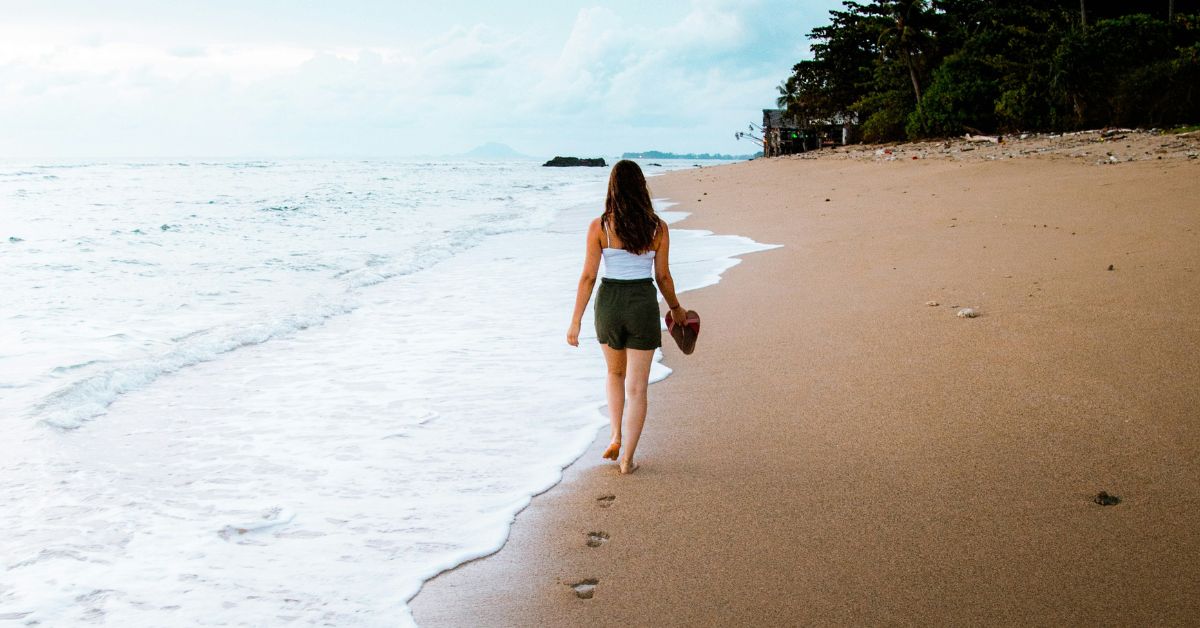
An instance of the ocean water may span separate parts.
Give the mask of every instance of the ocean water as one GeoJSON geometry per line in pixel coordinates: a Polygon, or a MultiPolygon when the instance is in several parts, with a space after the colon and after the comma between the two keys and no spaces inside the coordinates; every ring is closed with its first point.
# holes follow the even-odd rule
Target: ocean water
{"type": "MultiPolygon", "coordinates": [[[[392,626],[412,624],[406,605],[426,578],[502,546],[514,515],[537,493],[551,487],[603,427],[603,361],[586,316],[580,349],[564,344],[588,220],[601,212],[607,169],[546,169],[533,162],[313,161],[0,164],[0,580],[0,620],[13,625],[285,625],[392,626]]],[[[672,270],[683,291],[711,284],[742,255],[770,247],[735,235],[673,228],[672,270]]],[[[656,363],[655,379],[669,371],[656,363]]]]}

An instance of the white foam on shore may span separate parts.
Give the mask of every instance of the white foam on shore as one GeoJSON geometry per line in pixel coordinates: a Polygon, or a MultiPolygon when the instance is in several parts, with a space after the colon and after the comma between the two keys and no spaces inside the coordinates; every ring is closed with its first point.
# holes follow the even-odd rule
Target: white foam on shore
{"type": "MultiPolygon", "coordinates": [[[[64,348],[46,383],[83,382],[107,372],[120,372],[59,407],[109,401],[102,420],[63,422],[77,429],[33,431],[24,416],[0,415],[23,440],[1,446],[0,501],[0,607],[46,625],[93,623],[121,626],[196,624],[272,625],[281,623],[390,626],[412,622],[405,603],[433,574],[501,548],[516,513],[561,479],[562,470],[582,454],[608,420],[596,409],[603,403],[604,362],[594,336],[575,349],[565,344],[587,220],[597,215],[604,188],[593,181],[576,190],[594,201],[588,207],[552,213],[551,224],[518,211],[491,210],[487,233],[413,271],[387,274],[414,260],[402,255],[359,255],[349,264],[297,255],[294,264],[331,267],[306,277],[335,276],[318,292],[342,310],[306,325],[288,324],[288,311],[320,312],[304,298],[272,299],[283,291],[243,295],[239,317],[186,317],[163,307],[165,319],[117,334],[91,320],[94,354],[77,357],[64,348]],[[132,344],[135,331],[159,336],[132,344]],[[255,305],[274,300],[282,315],[255,305]],[[128,356],[131,345],[147,355],[128,356]]],[[[741,254],[766,248],[746,239],[673,228],[673,272],[681,292],[712,281],[741,254]]],[[[337,224],[295,217],[300,229],[255,234],[280,254],[309,250],[299,233],[323,234],[337,224]]],[[[34,358],[16,346],[0,346],[0,377],[26,397],[46,386],[14,380],[34,358]]],[[[385,207],[366,215],[345,213],[347,238],[391,224],[385,207]]],[[[295,282],[294,278],[240,269],[254,260],[242,259],[229,267],[243,282],[235,290],[253,289],[247,277],[295,282]]],[[[225,293],[217,299],[232,299],[233,286],[192,286],[188,288],[225,293]]],[[[48,246],[30,226],[21,245],[48,246]]],[[[131,237],[118,246],[141,251],[143,238],[131,237]]],[[[664,378],[670,370],[656,362],[652,379],[664,378]]],[[[196,244],[227,227],[217,222],[196,244]]],[[[153,254],[148,261],[167,267],[173,261],[153,254]]],[[[162,231],[166,247],[177,232],[162,231]]]]}
{"type": "MultiPolygon", "coordinates": [[[[603,400],[603,357],[592,326],[594,295],[585,313],[579,344],[596,366],[588,378],[597,402],[581,411],[593,415],[595,427],[581,429],[575,442],[562,450],[566,455],[560,458],[534,492],[514,504],[512,509],[495,522],[503,522],[504,534],[494,538],[492,544],[482,543],[468,551],[442,562],[441,567],[422,578],[422,582],[468,561],[493,554],[502,548],[508,537],[508,532],[517,514],[529,504],[533,497],[552,488],[561,480],[563,471],[587,451],[600,432],[608,426],[607,403],[603,400]]],[[[781,247],[782,245],[764,244],[739,236],[721,236],[705,230],[671,229],[671,272],[679,295],[718,283],[724,271],[740,263],[739,256],[781,247]]],[[[588,208],[577,208],[564,212],[554,229],[585,234],[587,222],[594,217],[588,208]]],[[[668,224],[674,224],[688,217],[690,213],[663,211],[675,203],[665,199],[654,199],[657,211],[668,224]]],[[[649,378],[651,384],[663,381],[673,370],[662,363],[662,350],[656,350],[649,378]]],[[[568,246],[562,259],[569,265],[570,252],[582,259],[582,243],[574,247],[568,246]]],[[[653,408],[649,409],[648,420],[652,420],[653,408]]],[[[418,587],[406,601],[417,595],[418,587]]]]}

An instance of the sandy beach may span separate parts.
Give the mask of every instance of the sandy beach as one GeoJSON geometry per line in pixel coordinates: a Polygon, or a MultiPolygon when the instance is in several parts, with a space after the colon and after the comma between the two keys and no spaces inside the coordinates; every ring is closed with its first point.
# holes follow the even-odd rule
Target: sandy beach
{"type": "Polygon", "coordinates": [[[784,247],[749,256],[717,285],[681,296],[684,305],[705,317],[697,353],[687,357],[667,345],[664,358],[675,374],[650,388],[650,412],[638,454],[642,468],[627,478],[601,457],[607,430],[553,488],[520,513],[503,550],[432,579],[411,604],[421,626],[944,625],[1194,625],[1200,615],[1200,256],[1200,162],[1190,155],[1196,140],[1143,136],[1114,162],[1097,140],[1094,154],[1072,158],[1082,150],[955,153],[950,146],[847,151],[756,161],[670,174],[651,180],[654,195],[673,199],[693,215],[678,227],[735,233],[784,247]],[[1110,507],[1092,501],[1100,490],[1121,498],[1110,507]],[[1155,154],[1155,141],[1185,143],[1155,154]]]}

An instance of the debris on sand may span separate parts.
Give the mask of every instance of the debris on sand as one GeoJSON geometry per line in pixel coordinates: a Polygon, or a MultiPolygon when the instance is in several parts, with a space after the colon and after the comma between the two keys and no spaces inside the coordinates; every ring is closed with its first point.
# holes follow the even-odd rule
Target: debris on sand
{"type": "Polygon", "coordinates": [[[1195,160],[1200,158],[1200,133],[1170,133],[1160,130],[1098,129],[1066,133],[1025,133],[1002,137],[980,134],[886,145],[853,144],[827,150],[813,151],[786,156],[790,159],[842,159],[884,161],[923,159],[938,159],[960,161],[984,161],[1015,158],[1068,158],[1096,165],[1117,165],[1133,161],[1158,160],[1195,160]]]}
{"type": "Polygon", "coordinates": [[[1110,506],[1119,504],[1121,500],[1118,496],[1111,495],[1105,491],[1101,491],[1093,498],[1093,502],[1102,506],[1110,506]]]}
{"type": "Polygon", "coordinates": [[[959,310],[956,315],[961,318],[974,318],[979,316],[979,312],[973,308],[967,307],[959,310]]]}
{"type": "Polygon", "coordinates": [[[964,136],[965,140],[969,142],[989,142],[994,144],[998,144],[1002,142],[1001,136],[973,135],[969,133],[964,136]]]}
{"type": "Polygon", "coordinates": [[[939,305],[939,302],[930,300],[932,301],[926,301],[926,306],[935,307],[939,305]]]}
{"type": "Polygon", "coordinates": [[[591,599],[594,597],[594,593],[599,581],[596,579],[586,579],[579,582],[569,585],[573,589],[576,596],[582,599],[591,599]]]}

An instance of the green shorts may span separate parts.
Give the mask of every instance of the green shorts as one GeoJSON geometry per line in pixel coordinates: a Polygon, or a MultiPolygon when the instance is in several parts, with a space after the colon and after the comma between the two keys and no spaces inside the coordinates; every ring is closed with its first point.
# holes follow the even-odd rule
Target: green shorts
{"type": "Polygon", "coordinates": [[[661,346],[661,328],[659,324],[659,309],[656,289],[651,278],[628,280],[602,278],[594,309],[596,330],[598,341],[614,349],[652,350],[661,346]]]}

